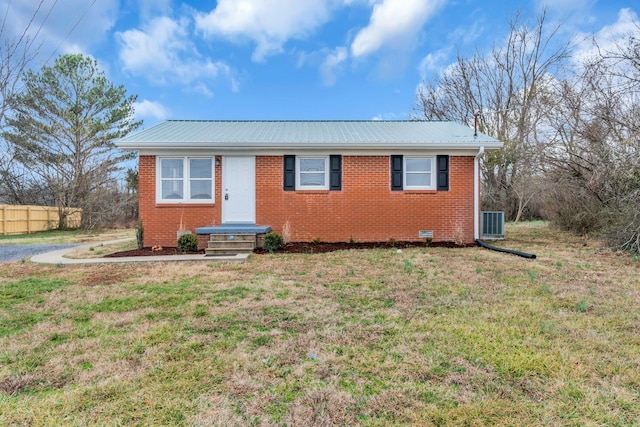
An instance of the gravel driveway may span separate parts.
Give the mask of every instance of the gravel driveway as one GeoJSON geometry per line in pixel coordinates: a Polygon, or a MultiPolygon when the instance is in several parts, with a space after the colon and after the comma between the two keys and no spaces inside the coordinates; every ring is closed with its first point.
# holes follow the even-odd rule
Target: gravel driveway
{"type": "Polygon", "coordinates": [[[78,246],[78,244],[10,244],[8,245],[0,245],[0,263],[4,262],[20,260],[39,254],[56,250],[78,246]]]}

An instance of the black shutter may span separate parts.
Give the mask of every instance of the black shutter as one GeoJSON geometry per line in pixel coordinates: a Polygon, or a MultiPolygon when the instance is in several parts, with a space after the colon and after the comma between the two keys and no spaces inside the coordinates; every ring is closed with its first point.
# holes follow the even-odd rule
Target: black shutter
{"type": "Polygon", "coordinates": [[[340,191],[341,189],[341,155],[330,155],[330,190],[335,191],[335,190],[340,191]]]}
{"type": "Polygon", "coordinates": [[[284,172],[283,187],[284,191],[295,191],[295,155],[284,155],[284,172]]]}
{"type": "Polygon", "coordinates": [[[449,156],[445,155],[437,155],[437,191],[449,191],[449,156]]]}
{"type": "Polygon", "coordinates": [[[403,155],[391,155],[391,189],[394,191],[399,191],[403,190],[403,155]]]}

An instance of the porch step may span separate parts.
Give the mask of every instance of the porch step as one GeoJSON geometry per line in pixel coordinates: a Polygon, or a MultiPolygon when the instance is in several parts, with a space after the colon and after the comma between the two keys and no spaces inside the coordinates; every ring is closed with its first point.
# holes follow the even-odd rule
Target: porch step
{"type": "Polygon", "coordinates": [[[256,246],[256,233],[237,234],[233,233],[229,233],[227,234],[211,234],[208,242],[208,246],[205,250],[206,256],[225,255],[244,253],[252,253],[256,246]]]}

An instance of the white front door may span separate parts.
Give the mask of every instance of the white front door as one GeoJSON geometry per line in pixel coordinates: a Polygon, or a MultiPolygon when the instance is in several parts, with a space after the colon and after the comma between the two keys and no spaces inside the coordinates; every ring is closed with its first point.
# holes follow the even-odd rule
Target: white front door
{"type": "Polygon", "coordinates": [[[255,157],[227,157],[223,157],[222,170],[222,223],[246,223],[255,224],[255,157]]]}

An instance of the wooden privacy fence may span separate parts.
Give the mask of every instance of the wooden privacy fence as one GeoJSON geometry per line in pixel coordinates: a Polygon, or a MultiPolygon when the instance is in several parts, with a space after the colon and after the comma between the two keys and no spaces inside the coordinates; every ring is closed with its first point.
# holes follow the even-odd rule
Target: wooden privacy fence
{"type": "MultiPolygon", "coordinates": [[[[50,230],[58,228],[59,217],[58,208],[54,207],[17,205],[0,205],[0,234],[4,235],[23,234],[27,234],[42,231],[50,230]]],[[[81,217],[82,213],[80,209],[71,209],[67,208],[68,214],[66,227],[71,228],[78,228],[81,224],[81,217]]]]}

